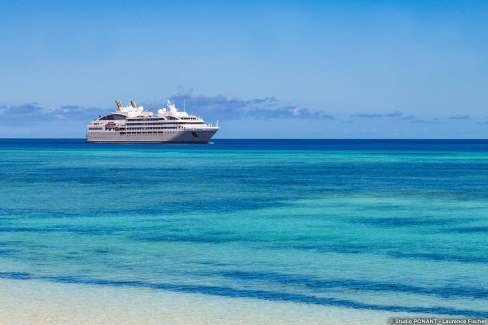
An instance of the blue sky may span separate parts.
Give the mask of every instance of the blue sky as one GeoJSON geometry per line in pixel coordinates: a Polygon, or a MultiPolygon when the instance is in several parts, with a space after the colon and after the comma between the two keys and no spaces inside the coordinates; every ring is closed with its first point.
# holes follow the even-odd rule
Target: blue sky
{"type": "Polygon", "coordinates": [[[115,98],[127,103],[131,98],[154,109],[170,97],[181,105],[184,99],[188,111],[198,113],[211,122],[220,119],[222,129],[217,136],[227,138],[487,138],[488,131],[488,1],[205,1],[119,1],[12,1],[0,1],[0,137],[84,137],[84,129],[89,120],[113,108],[115,98]]]}

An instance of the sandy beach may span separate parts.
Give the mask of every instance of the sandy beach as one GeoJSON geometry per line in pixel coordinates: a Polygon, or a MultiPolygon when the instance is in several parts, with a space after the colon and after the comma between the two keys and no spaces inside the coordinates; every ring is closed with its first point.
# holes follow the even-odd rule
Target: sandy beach
{"type": "Polygon", "coordinates": [[[29,280],[0,280],[0,324],[174,324],[386,324],[389,317],[402,315],[392,313],[281,302],[271,302],[257,299],[239,298],[226,298],[195,294],[178,293],[138,288],[117,288],[68,284],[49,283],[29,280]]]}

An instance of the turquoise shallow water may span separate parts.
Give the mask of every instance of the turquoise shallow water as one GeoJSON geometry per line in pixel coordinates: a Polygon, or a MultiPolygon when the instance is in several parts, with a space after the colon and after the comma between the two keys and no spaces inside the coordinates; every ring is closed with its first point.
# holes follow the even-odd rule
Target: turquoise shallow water
{"type": "Polygon", "coordinates": [[[86,144],[81,140],[0,140],[0,277],[21,280],[33,279],[105,286],[130,286],[233,297],[251,297],[263,299],[377,310],[488,317],[488,141],[463,141],[215,140],[215,145],[106,145],[86,144]]]}

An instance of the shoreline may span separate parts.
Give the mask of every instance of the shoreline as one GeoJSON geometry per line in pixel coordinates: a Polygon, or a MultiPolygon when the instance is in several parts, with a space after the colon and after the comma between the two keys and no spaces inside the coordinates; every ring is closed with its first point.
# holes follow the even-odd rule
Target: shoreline
{"type": "Polygon", "coordinates": [[[390,317],[403,317],[422,316],[403,313],[373,311],[286,302],[279,302],[248,298],[228,298],[199,294],[179,293],[141,288],[120,288],[86,285],[43,282],[38,280],[20,280],[0,279],[0,324],[162,324],[324,324],[387,324],[390,317]]]}

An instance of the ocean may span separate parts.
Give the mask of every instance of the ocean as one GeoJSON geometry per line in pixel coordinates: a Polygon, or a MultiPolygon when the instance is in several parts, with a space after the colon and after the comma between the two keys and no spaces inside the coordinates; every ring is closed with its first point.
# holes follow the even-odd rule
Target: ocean
{"type": "Polygon", "coordinates": [[[0,140],[0,280],[35,281],[105,287],[142,288],[153,290],[234,298],[248,298],[364,310],[488,318],[488,140],[215,140],[213,145],[87,144],[82,140],[44,140],[0,140]]]}

